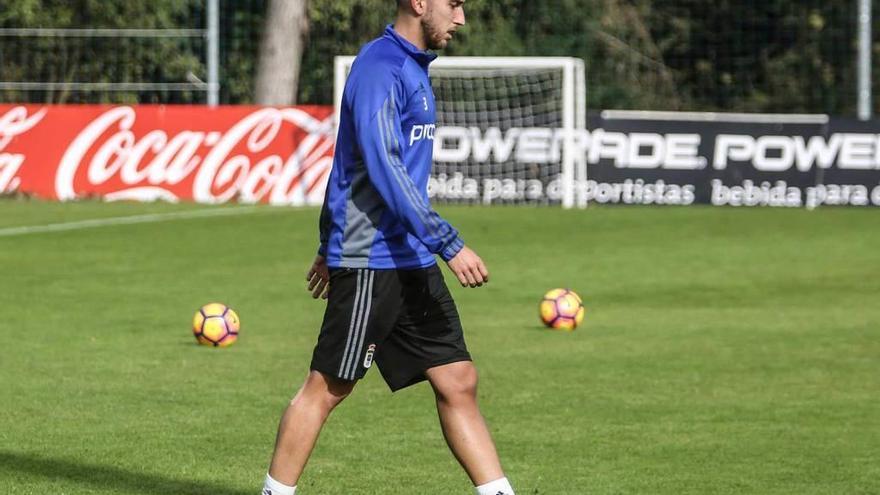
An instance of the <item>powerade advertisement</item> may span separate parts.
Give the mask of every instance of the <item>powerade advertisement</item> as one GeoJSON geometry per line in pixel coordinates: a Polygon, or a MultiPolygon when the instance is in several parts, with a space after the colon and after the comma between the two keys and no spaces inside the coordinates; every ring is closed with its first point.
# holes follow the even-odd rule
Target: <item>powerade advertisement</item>
{"type": "Polygon", "coordinates": [[[658,204],[685,205],[694,203],[721,206],[750,207],[760,206],[813,208],[826,205],[880,206],[880,123],[812,116],[794,117],[760,115],[698,120],[652,120],[641,118],[604,118],[601,114],[591,117],[587,136],[581,140],[588,163],[588,180],[585,188],[589,202],[616,204],[658,204]]]}

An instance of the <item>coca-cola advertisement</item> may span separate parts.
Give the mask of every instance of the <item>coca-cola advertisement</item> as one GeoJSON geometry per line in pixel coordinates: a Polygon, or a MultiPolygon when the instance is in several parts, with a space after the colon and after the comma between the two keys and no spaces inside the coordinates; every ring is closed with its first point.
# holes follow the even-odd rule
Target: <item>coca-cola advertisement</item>
{"type": "Polygon", "coordinates": [[[133,106],[72,105],[47,106],[34,105],[0,105],[0,194],[24,194],[49,199],[67,200],[94,197],[110,200],[173,201],[264,203],[276,205],[320,205],[331,166],[334,140],[333,108],[325,106],[273,107],[231,106],[216,107],[143,105],[133,106]]]}

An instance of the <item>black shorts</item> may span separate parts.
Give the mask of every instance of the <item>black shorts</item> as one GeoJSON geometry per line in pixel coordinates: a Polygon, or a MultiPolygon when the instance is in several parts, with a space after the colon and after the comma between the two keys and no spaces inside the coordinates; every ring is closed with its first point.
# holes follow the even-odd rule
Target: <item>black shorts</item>
{"type": "Polygon", "coordinates": [[[407,270],[331,269],[328,301],[321,330],[312,358],[311,369],[345,380],[356,380],[363,377],[375,360],[390,390],[395,391],[424,380],[426,370],[436,366],[470,359],[464,340],[460,319],[456,307],[437,265],[428,268],[407,270]]]}

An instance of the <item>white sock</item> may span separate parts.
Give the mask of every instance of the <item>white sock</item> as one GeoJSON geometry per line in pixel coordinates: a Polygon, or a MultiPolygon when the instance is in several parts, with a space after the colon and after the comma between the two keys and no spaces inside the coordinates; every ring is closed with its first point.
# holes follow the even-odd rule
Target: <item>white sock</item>
{"type": "Polygon", "coordinates": [[[475,487],[475,493],[478,495],[514,495],[514,491],[506,477],[475,487]]]}
{"type": "Polygon", "coordinates": [[[291,487],[283,484],[274,479],[267,473],[264,484],[262,495],[294,495],[296,490],[296,486],[291,487]]]}

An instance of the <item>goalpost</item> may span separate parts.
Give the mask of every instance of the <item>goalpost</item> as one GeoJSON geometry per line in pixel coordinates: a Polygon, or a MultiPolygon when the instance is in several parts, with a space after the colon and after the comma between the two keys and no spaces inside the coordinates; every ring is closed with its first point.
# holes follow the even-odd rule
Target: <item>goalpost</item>
{"type": "MultiPolygon", "coordinates": [[[[437,108],[433,168],[428,190],[433,203],[474,204],[560,205],[565,208],[586,207],[585,185],[587,177],[586,157],[582,151],[586,119],[584,63],[580,59],[564,57],[440,57],[431,64],[430,72],[437,108]]],[[[338,116],[345,80],[355,57],[345,56],[335,59],[335,106],[338,116]]]]}

